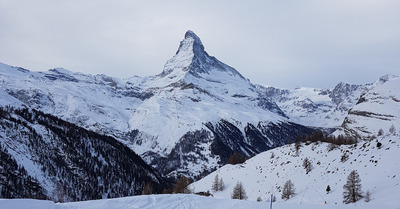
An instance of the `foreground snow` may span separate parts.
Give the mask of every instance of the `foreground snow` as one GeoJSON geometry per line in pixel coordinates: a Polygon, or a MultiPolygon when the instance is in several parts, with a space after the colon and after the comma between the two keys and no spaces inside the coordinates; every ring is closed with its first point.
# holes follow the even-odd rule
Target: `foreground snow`
{"type": "MultiPolygon", "coordinates": [[[[147,196],[140,196],[101,200],[88,201],[68,203],[55,203],[48,201],[25,199],[18,199],[10,200],[0,199],[0,209],[65,209],[87,209],[91,208],[100,209],[119,209],[123,208],[158,209],[209,209],[213,208],[224,209],[232,208],[239,209],[250,209],[269,208],[269,203],[265,202],[260,202],[225,199],[219,199],[210,197],[206,197],[194,195],[151,195],[147,196]]],[[[362,202],[355,204],[344,205],[340,204],[336,205],[332,204],[321,204],[290,202],[275,202],[272,208],[287,209],[295,208],[298,209],[336,208],[361,208],[366,209],[371,208],[381,208],[379,203],[377,202],[366,203],[362,202]]],[[[385,206],[386,209],[395,208],[400,208],[400,206],[389,207],[385,206]]]]}

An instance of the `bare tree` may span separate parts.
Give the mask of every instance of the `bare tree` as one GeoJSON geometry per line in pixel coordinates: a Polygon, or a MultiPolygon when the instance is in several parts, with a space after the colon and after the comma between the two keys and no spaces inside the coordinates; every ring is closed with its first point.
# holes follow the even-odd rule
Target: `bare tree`
{"type": "Polygon", "coordinates": [[[395,135],[396,130],[393,124],[392,124],[390,128],[389,129],[390,134],[395,135]]]}
{"type": "Polygon", "coordinates": [[[151,183],[150,181],[146,183],[143,189],[142,194],[144,195],[148,195],[153,194],[153,188],[152,181],[151,183]]]}
{"type": "Polygon", "coordinates": [[[181,176],[179,180],[176,183],[173,189],[173,193],[190,193],[190,188],[188,188],[188,185],[192,183],[194,181],[190,178],[188,178],[184,176],[181,176]]]}
{"type": "Polygon", "coordinates": [[[233,153],[229,158],[227,163],[230,164],[234,165],[239,164],[241,164],[245,162],[246,161],[246,157],[243,155],[239,153],[233,153]]]}
{"type": "Polygon", "coordinates": [[[344,191],[343,194],[343,198],[344,198],[343,202],[347,204],[356,202],[363,197],[361,187],[361,180],[359,174],[356,172],[358,171],[353,170],[349,175],[347,178],[347,182],[346,183],[343,187],[344,191]]]}
{"type": "Polygon", "coordinates": [[[286,181],[283,187],[282,194],[282,199],[286,199],[286,200],[291,198],[295,193],[295,190],[294,185],[291,180],[287,180],[289,181],[286,181]]]}
{"type": "Polygon", "coordinates": [[[301,141],[297,139],[299,138],[296,137],[295,147],[296,155],[297,157],[299,155],[299,151],[301,147],[301,141]]]}
{"type": "Polygon", "coordinates": [[[241,182],[239,182],[241,181],[237,182],[236,186],[234,187],[233,192],[231,195],[232,199],[239,199],[244,200],[242,199],[247,199],[247,196],[243,186],[241,182]]]}

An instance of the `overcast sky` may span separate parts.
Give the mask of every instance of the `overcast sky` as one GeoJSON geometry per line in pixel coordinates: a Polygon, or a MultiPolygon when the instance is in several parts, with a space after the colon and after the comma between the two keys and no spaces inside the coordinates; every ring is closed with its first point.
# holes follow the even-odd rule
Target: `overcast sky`
{"type": "Polygon", "coordinates": [[[95,74],[104,74],[114,77],[149,76],[162,72],[164,64],[175,54],[186,30],[193,30],[201,39],[207,52],[221,61],[233,67],[254,83],[292,89],[298,86],[325,88],[331,88],[341,81],[356,84],[363,84],[372,82],[386,74],[400,75],[400,0],[264,0],[260,1],[222,0],[143,1],[125,0],[0,0],[0,62],[11,65],[23,67],[33,71],[44,71],[57,67],[62,67],[71,71],[95,74]]]}

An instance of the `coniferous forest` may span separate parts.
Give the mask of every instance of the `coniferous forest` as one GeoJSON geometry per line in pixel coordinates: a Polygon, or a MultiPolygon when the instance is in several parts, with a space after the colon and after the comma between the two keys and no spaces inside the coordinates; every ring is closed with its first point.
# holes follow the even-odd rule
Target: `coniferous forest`
{"type": "Polygon", "coordinates": [[[103,135],[87,130],[48,114],[26,108],[22,109],[15,109],[10,107],[0,108],[0,135],[2,139],[0,153],[1,160],[0,165],[0,197],[5,198],[29,197],[43,199],[49,199],[57,201],[79,201],[93,199],[109,198],[141,194],[146,183],[151,182],[154,192],[161,192],[164,186],[164,179],[141,159],[137,154],[123,144],[112,137],[103,135]],[[15,153],[40,168],[40,172],[28,174],[25,169],[20,167],[6,149],[15,153]]]}

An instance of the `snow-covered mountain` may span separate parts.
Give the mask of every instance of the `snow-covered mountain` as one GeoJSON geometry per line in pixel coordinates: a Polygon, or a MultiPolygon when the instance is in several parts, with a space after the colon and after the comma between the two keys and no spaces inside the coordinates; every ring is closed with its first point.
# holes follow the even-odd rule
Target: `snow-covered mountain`
{"type": "Polygon", "coordinates": [[[383,208],[395,208],[399,206],[400,190],[400,166],[397,160],[400,156],[400,136],[393,134],[385,134],[372,141],[364,141],[357,144],[340,146],[327,143],[302,143],[297,153],[295,144],[287,145],[264,152],[248,160],[242,164],[224,166],[202,179],[189,186],[196,192],[212,192],[214,197],[227,199],[231,197],[234,186],[241,181],[249,200],[255,200],[259,198],[265,201],[273,194],[276,198],[277,203],[284,202],[297,203],[296,209],[301,204],[310,204],[323,205],[326,201],[328,205],[337,205],[340,209],[343,205],[343,186],[346,182],[348,176],[352,170],[356,170],[360,176],[363,194],[369,191],[371,195],[371,203],[365,203],[363,199],[357,204],[366,205],[373,204],[383,208]],[[283,185],[288,179],[294,183],[295,191],[294,197],[286,201],[281,199],[283,185]],[[223,180],[226,188],[222,191],[213,192],[212,185],[216,175],[223,180]],[[311,162],[311,171],[307,173],[303,163],[306,158],[311,162]],[[331,190],[328,194],[326,190],[329,184],[331,190]],[[377,142],[381,143],[380,147],[377,142]]]}
{"type": "Polygon", "coordinates": [[[257,86],[266,96],[276,103],[289,118],[297,123],[309,126],[328,128],[335,128],[341,125],[348,112],[357,102],[361,94],[369,89],[371,85],[352,85],[342,82],[341,82],[332,89],[320,89],[303,87],[299,87],[293,90],[281,89],[273,87],[257,86]]]}
{"type": "Polygon", "coordinates": [[[181,42],[177,52],[165,65],[163,70],[159,75],[147,77],[133,77],[125,79],[117,79],[102,75],[89,75],[71,72],[64,69],[53,69],[46,72],[31,72],[25,69],[8,66],[4,64],[0,64],[0,94],[4,96],[0,101],[1,105],[24,106],[57,116],[72,123],[99,133],[111,135],[121,140],[150,164],[164,174],[172,176],[182,173],[193,176],[212,170],[225,163],[232,153],[237,152],[247,156],[252,156],[258,153],[293,141],[296,135],[310,133],[315,130],[292,122],[273,101],[237,71],[213,57],[208,55],[200,39],[192,31],[188,31],[181,42]]]}
{"type": "Polygon", "coordinates": [[[363,93],[355,105],[350,109],[339,130],[338,130],[333,134],[339,134],[348,135],[359,139],[372,138],[376,137],[378,135],[382,135],[386,133],[399,133],[400,127],[400,93],[398,89],[400,89],[400,77],[392,75],[388,75],[382,77],[371,86],[369,90],[363,93]]]}

